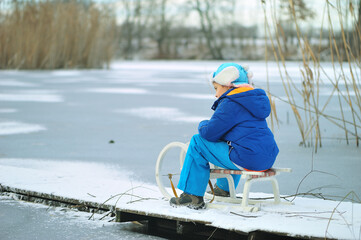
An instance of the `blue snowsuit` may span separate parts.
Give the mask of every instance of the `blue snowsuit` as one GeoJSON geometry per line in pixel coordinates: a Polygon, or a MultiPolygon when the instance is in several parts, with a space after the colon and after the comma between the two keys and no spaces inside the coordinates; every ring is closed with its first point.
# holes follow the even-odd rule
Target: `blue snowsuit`
{"type": "MultiPolygon", "coordinates": [[[[189,194],[199,196],[203,196],[206,190],[210,172],[209,167],[209,162],[224,168],[238,170],[239,166],[247,170],[263,171],[271,168],[274,163],[279,150],[275,141],[272,133],[268,127],[265,118],[269,116],[271,110],[269,100],[263,89],[256,89],[245,91],[240,88],[232,88],[226,92],[213,104],[212,109],[215,111],[210,120],[205,120],[200,123],[198,128],[199,134],[193,135],[188,149],[178,185],[178,188],[189,194]]],[[[217,179],[217,186],[224,190],[229,191],[226,179],[217,179]]],[[[240,175],[233,175],[236,187],[240,179],[240,175]]]]}

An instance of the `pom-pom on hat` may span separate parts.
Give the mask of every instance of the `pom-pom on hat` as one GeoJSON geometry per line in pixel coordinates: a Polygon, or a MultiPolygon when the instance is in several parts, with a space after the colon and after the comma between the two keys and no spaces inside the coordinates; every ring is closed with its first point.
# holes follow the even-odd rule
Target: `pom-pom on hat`
{"type": "Polygon", "coordinates": [[[211,74],[211,82],[215,82],[219,84],[224,86],[237,87],[241,87],[242,85],[246,85],[250,84],[250,83],[249,79],[253,76],[251,72],[247,72],[248,68],[249,67],[242,67],[241,65],[234,63],[225,63],[221,65],[220,65],[216,71],[211,74]]]}

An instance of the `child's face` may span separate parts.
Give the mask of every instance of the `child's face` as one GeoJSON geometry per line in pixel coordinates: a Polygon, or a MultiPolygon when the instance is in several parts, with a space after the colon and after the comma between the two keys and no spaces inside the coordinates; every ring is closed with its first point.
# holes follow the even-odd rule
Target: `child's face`
{"type": "Polygon", "coordinates": [[[215,82],[213,82],[213,85],[216,92],[215,95],[216,98],[218,98],[223,95],[226,91],[230,89],[231,87],[221,85],[215,82]]]}

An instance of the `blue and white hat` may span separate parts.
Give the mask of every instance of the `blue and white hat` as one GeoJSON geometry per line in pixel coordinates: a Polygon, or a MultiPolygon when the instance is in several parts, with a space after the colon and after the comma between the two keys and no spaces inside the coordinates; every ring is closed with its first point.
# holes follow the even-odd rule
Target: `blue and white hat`
{"type": "Polygon", "coordinates": [[[241,65],[234,63],[225,63],[221,65],[220,65],[216,71],[212,73],[210,79],[211,83],[214,82],[224,86],[237,87],[242,87],[243,85],[247,85],[251,84],[250,81],[253,75],[252,72],[248,72],[248,66],[246,66],[242,67],[241,65]]]}

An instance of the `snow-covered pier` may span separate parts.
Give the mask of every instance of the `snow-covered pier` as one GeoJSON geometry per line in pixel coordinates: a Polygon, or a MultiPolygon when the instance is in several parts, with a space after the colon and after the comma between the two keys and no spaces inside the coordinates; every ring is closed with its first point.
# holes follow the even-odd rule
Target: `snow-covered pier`
{"type": "MultiPolygon", "coordinates": [[[[240,211],[236,206],[231,204],[227,207],[220,209],[193,210],[186,208],[173,208],[163,198],[157,186],[134,181],[126,173],[103,164],[72,162],[63,162],[28,159],[0,159],[0,181],[2,194],[5,194],[29,201],[51,204],[57,203],[62,206],[66,205],[91,212],[100,211],[116,214],[116,221],[122,222],[129,221],[147,221],[149,232],[157,234],[180,234],[187,237],[220,239],[225,238],[230,239],[235,238],[239,239],[251,237],[255,239],[259,238],[268,239],[278,238],[283,239],[359,239],[361,223],[361,204],[299,197],[295,198],[292,205],[276,205],[268,204],[260,206],[260,211],[252,213],[240,211]]],[[[250,198],[261,198],[271,195],[263,193],[252,193],[250,198]]]]}

